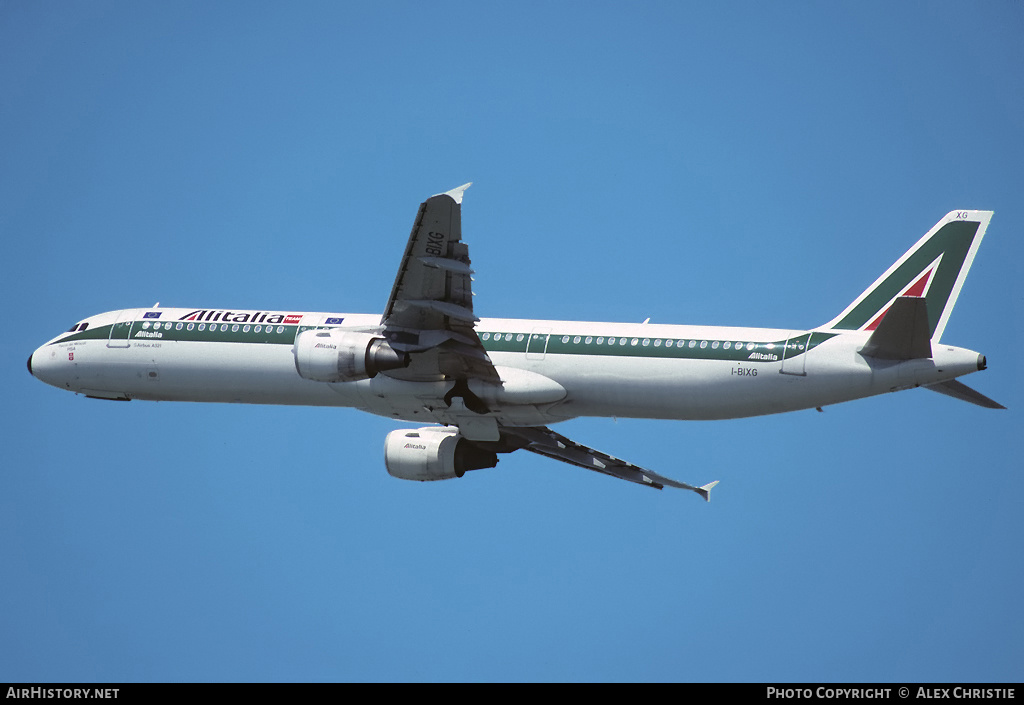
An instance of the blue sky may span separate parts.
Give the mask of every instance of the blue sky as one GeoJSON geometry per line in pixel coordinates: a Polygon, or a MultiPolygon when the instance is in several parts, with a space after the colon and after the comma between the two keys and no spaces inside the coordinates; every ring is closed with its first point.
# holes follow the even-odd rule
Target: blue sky
{"type": "Polygon", "coordinates": [[[5,452],[0,477],[0,681],[352,680],[1020,681],[1024,660],[1022,476],[1017,442],[1024,399],[1014,355],[1021,319],[1020,223],[1024,221],[1024,10],[1020,3],[612,3],[254,3],[4,2],[0,4],[0,295],[11,323],[1,345],[5,452]],[[27,374],[24,361],[34,348],[91,313],[147,305],[378,312],[384,307],[416,208],[425,197],[472,180],[463,208],[464,235],[476,268],[476,310],[485,316],[810,328],[832,318],[949,210],[992,209],[996,214],[942,340],[986,353],[991,369],[966,381],[1010,408],[996,413],[920,390],[783,416],[709,423],[580,419],[557,428],[574,439],[689,482],[721,481],[711,505],[682,492],[654,492],[528,454],[506,456],[497,469],[442,483],[403,483],[383,470],[382,438],[398,424],[351,410],[93,401],[48,388],[27,374]]]}

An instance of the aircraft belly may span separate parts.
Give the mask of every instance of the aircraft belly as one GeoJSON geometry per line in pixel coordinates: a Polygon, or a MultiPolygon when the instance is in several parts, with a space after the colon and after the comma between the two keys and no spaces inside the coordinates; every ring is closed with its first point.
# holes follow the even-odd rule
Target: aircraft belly
{"type": "Polygon", "coordinates": [[[567,416],[559,414],[552,415],[545,410],[552,405],[519,404],[491,401],[486,404],[490,410],[487,414],[477,414],[468,410],[457,397],[451,407],[444,399],[455,383],[449,379],[430,382],[420,382],[398,379],[382,374],[371,379],[331,386],[348,388],[359,397],[358,403],[352,404],[367,412],[386,417],[415,422],[430,422],[457,425],[465,419],[475,419],[479,416],[494,417],[499,424],[506,426],[534,426],[565,420],[567,416]]]}
{"type": "Polygon", "coordinates": [[[727,361],[612,358],[561,355],[557,357],[551,356],[526,368],[550,377],[567,389],[567,399],[552,408],[552,412],[572,416],[583,415],[679,419],[708,419],[772,413],[772,391],[781,383],[767,372],[777,373],[778,364],[761,363],[741,367],[727,361]]]}
{"type": "MultiPolygon", "coordinates": [[[[831,404],[890,391],[900,384],[896,365],[868,365],[852,343],[831,346],[827,343],[808,353],[804,375],[782,374],[780,361],[675,360],[548,354],[544,359],[528,360],[523,355],[493,354],[495,363],[542,375],[565,388],[565,399],[549,404],[492,404],[492,413],[503,426],[541,425],[585,415],[688,420],[732,418],[776,413],[831,404]]],[[[94,340],[66,346],[78,355],[74,369],[76,392],[123,394],[136,399],[339,406],[357,407],[378,415],[416,421],[458,423],[459,416],[443,401],[451,381],[412,382],[379,375],[372,379],[334,384],[306,380],[298,376],[290,346],[172,341],[150,343],[133,341],[129,348],[109,348],[94,340]]]]}
{"type": "Polygon", "coordinates": [[[95,341],[89,341],[89,348],[82,357],[77,391],[89,394],[95,392],[126,394],[129,398],[152,400],[346,406],[355,404],[356,398],[348,398],[327,384],[302,379],[296,373],[291,347],[278,345],[169,341],[150,343],[133,341],[127,348],[109,348],[95,341]]]}
{"type": "Polygon", "coordinates": [[[802,375],[782,374],[780,361],[731,362],[720,360],[671,360],[560,355],[535,362],[520,361],[519,365],[557,381],[567,389],[567,399],[551,408],[551,413],[569,416],[608,416],[689,420],[709,420],[764,415],[815,407],[872,394],[869,370],[864,366],[859,370],[851,357],[842,352],[838,355],[812,353],[808,354],[806,373],[802,375]]]}

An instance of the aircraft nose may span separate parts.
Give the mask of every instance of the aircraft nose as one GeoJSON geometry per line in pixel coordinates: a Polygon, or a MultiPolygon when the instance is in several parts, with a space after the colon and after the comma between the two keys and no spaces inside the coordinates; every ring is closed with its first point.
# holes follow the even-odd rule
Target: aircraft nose
{"type": "Polygon", "coordinates": [[[68,388],[69,371],[66,366],[62,366],[52,350],[45,346],[34,351],[27,360],[27,368],[32,376],[47,384],[61,388],[68,388]]]}
{"type": "Polygon", "coordinates": [[[49,364],[42,349],[37,349],[29,355],[27,362],[27,367],[30,374],[34,377],[48,384],[52,384],[50,370],[53,364],[49,364]]]}

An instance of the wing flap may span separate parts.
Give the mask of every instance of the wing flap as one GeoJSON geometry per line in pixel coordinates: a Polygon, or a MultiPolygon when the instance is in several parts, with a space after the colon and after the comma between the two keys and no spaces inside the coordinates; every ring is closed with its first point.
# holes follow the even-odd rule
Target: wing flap
{"type": "Polygon", "coordinates": [[[479,320],[470,308],[447,301],[429,299],[427,300],[415,300],[409,299],[399,302],[407,306],[415,307],[442,314],[444,316],[468,323],[472,324],[479,320]]]}
{"type": "Polygon", "coordinates": [[[475,272],[466,263],[456,260],[437,257],[420,257],[419,261],[428,267],[438,269],[442,269],[464,275],[471,275],[475,272]]]}

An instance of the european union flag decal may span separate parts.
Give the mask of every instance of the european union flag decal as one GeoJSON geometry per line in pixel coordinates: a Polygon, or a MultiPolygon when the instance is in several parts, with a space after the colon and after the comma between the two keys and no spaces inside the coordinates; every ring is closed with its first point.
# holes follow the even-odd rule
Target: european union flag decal
{"type": "Polygon", "coordinates": [[[341,324],[344,318],[338,317],[333,317],[331,318],[327,318],[325,322],[326,325],[334,325],[341,324]]]}
{"type": "Polygon", "coordinates": [[[157,319],[161,317],[162,312],[146,312],[143,317],[145,319],[157,319]]]}

